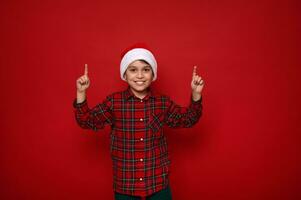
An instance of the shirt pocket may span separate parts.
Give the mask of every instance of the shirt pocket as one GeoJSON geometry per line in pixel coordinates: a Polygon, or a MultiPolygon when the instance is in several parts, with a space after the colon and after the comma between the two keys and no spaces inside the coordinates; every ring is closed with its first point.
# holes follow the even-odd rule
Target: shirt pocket
{"type": "Polygon", "coordinates": [[[160,129],[162,129],[164,122],[164,113],[162,112],[160,113],[151,113],[150,119],[148,124],[148,128],[154,133],[156,133],[160,131],[160,129]]]}

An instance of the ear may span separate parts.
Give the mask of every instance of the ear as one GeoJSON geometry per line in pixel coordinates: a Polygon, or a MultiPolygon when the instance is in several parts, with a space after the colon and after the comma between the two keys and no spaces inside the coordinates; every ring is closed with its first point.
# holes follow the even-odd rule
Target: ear
{"type": "Polygon", "coordinates": [[[124,79],[127,81],[128,81],[127,78],[126,71],[123,75],[124,79]]]}

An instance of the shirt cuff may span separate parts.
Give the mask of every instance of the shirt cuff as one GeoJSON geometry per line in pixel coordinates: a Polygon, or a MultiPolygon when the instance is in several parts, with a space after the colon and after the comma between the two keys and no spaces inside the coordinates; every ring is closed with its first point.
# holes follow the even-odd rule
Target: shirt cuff
{"type": "Polygon", "coordinates": [[[88,106],[86,98],[83,102],[79,103],[77,103],[77,99],[75,98],[73,102],[73,107],[80,113],[84,113],[88,111],[89,111],[89,107],[88,106]]]}
{"type": "Polygon", "coordinates": [[[195,109],[201,109],[202,105],[202,101],[203,97],[202,95],[201,97],[198,101],[194,101],[191,95],[190,107],[194,108],[195,109]]]}

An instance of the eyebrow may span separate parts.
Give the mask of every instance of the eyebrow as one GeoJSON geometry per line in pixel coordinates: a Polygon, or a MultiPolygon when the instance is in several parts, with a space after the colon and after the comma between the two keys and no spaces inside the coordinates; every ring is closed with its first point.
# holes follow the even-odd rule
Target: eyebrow
{"type": "MultiPolygon", "coordinates": [[[[132,67],[137,68],[137,66],[133,65],[129,65],[128,68],[132,67]]],[[[152,67],[149,65],[144,65],[143,68],[151,67],[150,68],[152,67]]]]}

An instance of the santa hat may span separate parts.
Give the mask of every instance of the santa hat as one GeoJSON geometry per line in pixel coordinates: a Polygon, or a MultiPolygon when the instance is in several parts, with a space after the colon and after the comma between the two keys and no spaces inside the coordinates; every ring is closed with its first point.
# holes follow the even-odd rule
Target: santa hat
{"type": "Polygon", "coordinates": [[[153,72],[154,78],[153,76],[153,81],[156,80],[157,76],[157,64],[156,60],[154,56],[147,46],[147,45],[140,43],[138,43],[128,48],[122,53],[121,57],[122,57],[120,65],[120,73],[121,79],[125,81],[124,73],[129,65],[131,63],[137,60],[143,60],[147,62],[151,67],[153,72]]]}

